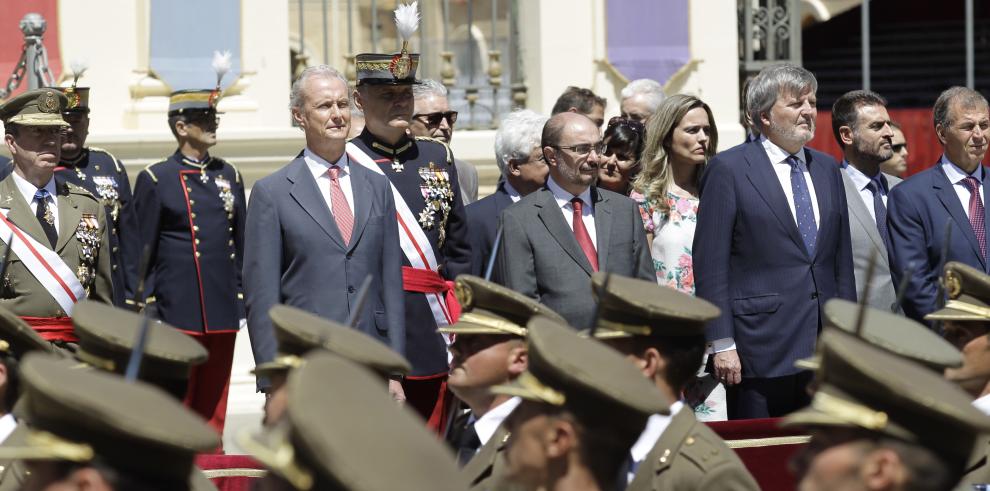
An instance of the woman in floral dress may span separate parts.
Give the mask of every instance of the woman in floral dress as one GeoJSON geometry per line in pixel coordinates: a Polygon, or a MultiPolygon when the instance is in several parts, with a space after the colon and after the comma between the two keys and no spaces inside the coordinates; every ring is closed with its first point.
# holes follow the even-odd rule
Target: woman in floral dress
{"type": "MultiPolygon", "coordinates": [[[[668,286],[691,295],[695,294],[692,257],[692,248],[698,212],[698,184],[706,163],[715,153],[717,146],[717,131],[714,118],[708,105],[694,96],[679,94],[665,99],[647,123],[645,147],[640,161],[642,169],[633,184],[634,190],[631,196],[640,203],[640,209],[649,241],[658,284],[668,286]]],[[[686,404],[695,409],[696,416],[703,421],[726,420],[727,416],[725,402],[725,388],[705,369],[707,354],[696,381],[685,393],[686,404]]]]}

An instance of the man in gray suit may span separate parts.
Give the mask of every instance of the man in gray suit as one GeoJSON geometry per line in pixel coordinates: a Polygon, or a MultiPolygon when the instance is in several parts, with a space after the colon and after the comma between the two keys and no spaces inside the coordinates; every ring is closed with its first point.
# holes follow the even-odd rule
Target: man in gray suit
{"type": "Polygon", "coordinates": [[[887,226],[887,194],[901,179],[880,171],[880,164],[889,159],[893,153],[892,146],[893,130],[883,97],[871,91],[855,90],[842,95],[834,104],[832,110],[833,133],[844,154],[842,175],[850,218],[850,227],[857,295],[858,300],[862,301],[867,280],[867,272],[871,256],[876,253],[877,261],[867,302],[872,307],[886,311],[898,312],[895,287],[891,273],[889,252],[891,239],[887,226]]]}
{"type": "Polygon", "coordinates": [[[543,154],[549,166],[549,176],[545,187],[526,196],[503,211],[501,218],[503,236],[496,263],[499,280],[508,287],[536,299],[560,314],[575,328],[591,327],[595,303],[590,286],[590,277],[594,272],[601,271],[653,281],[655,276],[642,223],[636,203],[627,197],[594,186],[603,144],[598,128],[586,115],[565,111],[552,117],[544,127],[542,137],[543,154]]]}
{"type": "MultiPolygon", "coordinates": [[[[275,356],[276,344],[268,311],[275,304],[291,305],[337,322],[345,322],[356,307],[357,291],[366,277],[371,277],[371,286],[363,310],[358,313],[355,328],[390,346],[400,354],[404,354],[405,332],[400,250],[395,205],[388,180],[353,162],[344,151],[350,116],[348,86],[345,78],[333,68],[324,65],[307,68],[292,85],[290,99],[292,117],[305,132],[306,147],[291,163],[253,185],[246,227],[246,242],[243,274],[250,336],[256,363],[268,362],[275,356]]],[[[404,399],[401,384],[391,380],[390,391],[396,399],[404,399]]]]}

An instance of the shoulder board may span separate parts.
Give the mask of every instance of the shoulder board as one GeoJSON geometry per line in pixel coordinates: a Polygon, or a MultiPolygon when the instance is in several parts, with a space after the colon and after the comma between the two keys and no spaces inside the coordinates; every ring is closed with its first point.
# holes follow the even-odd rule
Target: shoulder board
{"type": "Polygon", "coordinates": [[[95,201],[98,199],[90,192],[86,189],[70,182],[65,182],[64,184],[67,193],[86,197],[95,201]]]}
{"type": "Polygon", "coordinates": [[[452,150],[450,150],[449,145],[437,139],[430,137],[417,136],[414,138],[418,141],[427,141],[442,145],[446,153],[447,164],[452,166],[453,162],[452,150]]]}
{"type": "Polygon", "coordinates": [[[102,148],[98,147],[92,147],[88,147],[90,152],[98,152],[103,153],[109,156],[114,163],[117,172],[123,172],[124,170],[122,165],[118,159],[112,154],[108,151],[102,148]]]}
{"type": "Polygon", "coordinates": [[[696,431],[692,431],[679,448],[681,455],[691,462],[697,467],[703,471],[716,467],[725,463],[729,457],[728,453],[732,451],[715,444],[710,440],[710,436],[702,432],[696,431]]]}
{"type": "Polygon", "coordinates": [[[235,182],[240,183],[241,181],[241,174],[235,165],[224,159],[217,157],[213,157],[213,159],[218,161],[222,163],[223,165],[228,166],[234,171],[235,178],[235,182]]]}
{"type": "Polygon", "coordinates": [[[157,165],[162,163],[163,162],[159,162],[154,164],[150,164],[146,166],[143,172],[147,173],[152,180],[153,182],[157,183],[158,180],[157,177],[152,170],[153,167],[157,165]]]}

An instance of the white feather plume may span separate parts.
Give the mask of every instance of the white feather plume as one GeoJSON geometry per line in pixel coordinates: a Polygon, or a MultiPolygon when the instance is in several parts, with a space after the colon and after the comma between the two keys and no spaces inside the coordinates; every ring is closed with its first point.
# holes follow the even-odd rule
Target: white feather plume
{"type": "Polygon", "coordinates": [[[230,50],[226,50],[221,53],[220,51],[215,51],[212,60],[212,67],[217,75],[217,84],[219,86],[222,79],[227,72],[230,71],[232,63],[232,56],[230,50]]]}
{"type": "Polygon", "coordinates": [[[74,80],[78,80],[88,68],[88,64],[85,60],[77,59],[70,62],[70,68],[73,74],[74,80]]]}
{"type": "Polygon", "coordinates": [[[401,38],[405,42],[409,41],[418,28],[420,19],[420,15],[418,11],[418,1],[415,1],[410,4],[399,5],[394,12],[396,26],[401,38]]]}

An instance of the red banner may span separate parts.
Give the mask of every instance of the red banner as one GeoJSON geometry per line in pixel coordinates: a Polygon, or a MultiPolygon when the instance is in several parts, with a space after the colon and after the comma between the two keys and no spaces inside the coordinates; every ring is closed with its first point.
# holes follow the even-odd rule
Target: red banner
{"type": "MultiPolygon", "coordinates": [[[[24,36],[20,28],[20,21],[27,13],[39,13],[46,21],[47,27],[42,39],[48,55],[48,65],[57,81],[62,69],[59,39],[57,0],[0,0],[0,86],[6,87],[14,68],[21,56],[24,45],[24,36]]],[[[28,84],[25,79],[13,94],[23,92],[28,84]]]]}

